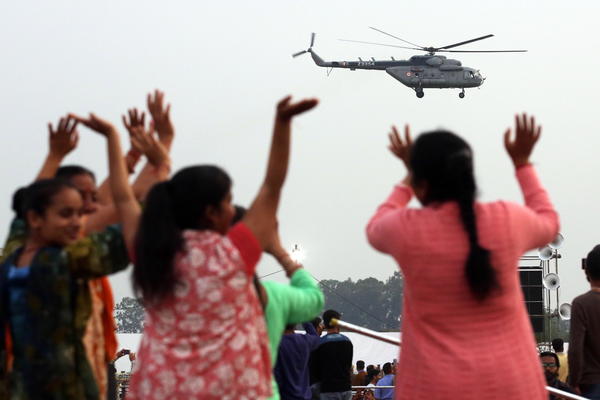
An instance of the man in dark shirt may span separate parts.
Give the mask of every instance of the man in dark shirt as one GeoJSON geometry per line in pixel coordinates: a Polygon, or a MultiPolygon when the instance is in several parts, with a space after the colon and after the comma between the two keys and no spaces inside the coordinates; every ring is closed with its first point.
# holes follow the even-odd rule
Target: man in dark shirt
{"type": "MultiPolygon", "coordinates": [[[[546,379],[547,385],[554,388],[570,393],[574,393],[571,389],[567,384],[563,382],[558,379],[559,374],[560,362],[558,357],[556,353],[550,352],[540,352],[540,358],[546,379]]],[[[564,398],[549,392],[549,400],[556,400],[564,398]]]]}
{"type": "Polygon", "coordinates": [[[585,397],[595,400],[600,399],[600,245],[596,245],[586,258],[585,268],[586,277],[591,286],[591,290],[586,293],[575,298],[572,303],[571,318],[570,340],[568,353],[569,371],[569,382],[576,392],[580,393],[585,397]]]}
{"type": "Polygon", "coordinates": [[[320,385],[320,400],[350,400],[352,395],[351,388],[351,375],[353,351],[353,347],[351,341],[345,336],[339,333],[339,327],[335,327],[331,325],[332,318],[341,319],[341,314],[333,310],[326,310],[323,315],[323,321],[327,334],[321,338],[319,347],[314,352],[312,361],[316,378],[320,385]]]}
{"type": "Polygon", "coordinates": [[[312,396],[309,381],[308,363],[311,352],[319,346],[320,342],[320,338],[311,322],[302,324],[307,334],[295,334],[293,325],[286,326],[279,348],[277,360],[274,370],[274,375],[279,388],[280,398],[283,400],[310,400],[312,396]]]}

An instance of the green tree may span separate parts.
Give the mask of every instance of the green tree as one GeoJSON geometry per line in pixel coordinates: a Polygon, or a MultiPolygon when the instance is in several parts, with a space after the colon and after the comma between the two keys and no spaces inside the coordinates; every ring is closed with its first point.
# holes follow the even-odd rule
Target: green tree
{"type": "Polygon", "coordinates": [[[137,299],[129,297],[124,297],[115,307],[115,318],[117,322],[117,333],[143,333],[143,324],[145,311],[142,305],[137,299]]]}
{"type": "Polygon", "coordinates": [[[333,309],[342,313],[345,321],[377,331],[398,331],[400,327],[400,318],[402,307],[402,295],[404,282],[400,273],[396,272],[384,282],[373,278],[369,278],[353,281],[349,277],[346,281],[324,280],[319,283],[325,295],[325,309],[333,309]]]}

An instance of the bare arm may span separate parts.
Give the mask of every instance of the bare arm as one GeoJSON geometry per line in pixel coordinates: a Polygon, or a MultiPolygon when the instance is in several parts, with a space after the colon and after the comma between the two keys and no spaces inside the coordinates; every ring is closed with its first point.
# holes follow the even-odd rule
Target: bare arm
{"type": "Polygon", "coordinates": [[[127,170],[122,152],[118,133],[116,129],[110,122],[103,120],[92,114],[88,118],[76,117],[82,124],[106,137],[108,146],[109,176],[110,187],[114,204],[123,227],[123,233],[127,247],[132,248],[138,225],[141,209],[128,182],[128,175],[127,170]]]}
{"type": "MultiPolygon", "coordinates": [[[[110,190],[110,185],[108,177],[102,183],[98,189],[97,195],[98,203],[107,207],[108,208],[112,208],[112,196],[110,190]]],[[[135,171],[135,167],[139,161],[141,157],[141,153],[134,147],[132,147],[125,156],[125,161],[129,174],[133,174],[135,171]]]]}
{"type": "Polygon", "coordinates": [[[35,179],[37,181],[44,179],[49,179],[54,178],[63,158],[76,148],[78,141],[78,133],[76,129],[77,121],[68,116],[60,119],[55,130],[50,122],[48,123],[49,139],[49,151],[42,167],[35,179]]]}
{"type": "Polygon", "coordinates": [[[291,103],[291,97],[289,96],[278,102],[269,157],[265,179],[255,199],[243,220],[247,227],[252,231],[263,248],[267,247],[272,236],[272,232],[276,227],[276,212],[278,207],[281,190],[287,174],[289,160],[290,148],[291,120],[295,116],[311,109],[317,105],[318,101],[314,99],[303,100],[297,103],[291,103]]]}
{"type": "MultiPolygon", "coordinates": [[[[135,165],[139,160],[140,155],[145,155],[148,161],[131,187],[138,202],[143,202],[147,194],[155,183],[168,179],[170,171],[170,160],[168,152],[161,142],[157,142],[154,137],[153,124],[146,130],[145,123],[145,113],[133,108],[128,111],[128,118],[123,115],[123,123],[129,134],[131,145],[131,149],[125,158],[128,173],[132,173],[135,165]]],[[[105,196],[108,196],[107,201],[101,202],[102,206],[97,212],[90,216],[86,224],[86,232],[93,232],[102,230],[108,225],[119,219],[116,208],[112,199],[110,182],[108,178],[102,185],[105,190],[105,196]]]]}
{"type": "MultiPolygon", "coordinates": [[[[164,92],[155,89],[155,92],[147,95],[147,108],[152,118],[151,127],[157,134],[160,143],[168,156],[175,134],[175,130],[170,115],[171,104],[164,105],[164,92]]],[[[169,174],[168,169],[161,165],[156,165],[149,159],[132,186],[136,197],[139,201],[144,201],[149,191],[153,185],[168,178],[169,174]]]]}

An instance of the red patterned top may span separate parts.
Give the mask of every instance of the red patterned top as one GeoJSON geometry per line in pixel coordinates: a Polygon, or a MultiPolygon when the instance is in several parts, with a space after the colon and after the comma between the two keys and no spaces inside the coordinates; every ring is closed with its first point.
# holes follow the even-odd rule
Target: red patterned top
{"type": "Polygon", "coordinates": [[[261,253],[260,245],[249,229],[240,222],[225,237],[215,232],[186,230],[183,234],[185,241],[184,249],[176,258],[175,268],[179,276],[179,284],[172,299],[146,309],[145,327],[136,366],[130,383],[127,400],[199,399],[214,400],[263,399],[270,395],[270,366],[268,342],[262,310],[253,287],[252,277],[261,253]]]}

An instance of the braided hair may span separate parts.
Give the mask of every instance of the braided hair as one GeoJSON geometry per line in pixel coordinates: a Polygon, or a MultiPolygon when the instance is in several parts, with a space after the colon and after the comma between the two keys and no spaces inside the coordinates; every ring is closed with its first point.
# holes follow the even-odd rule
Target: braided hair
{"type": "Polygon", "coordinates": [[[461,220],[468,237],[469,245],[469,252],[465,267],[465,276],[472,294],[477,300],[482,301],[495,289],[499,287],[495,271],[491,265],[490,252],[479,244],[474,204],[477,190],[473,169],[473,158],[471,149],[467,142],[451,132],[442,130],[423,133],[415,142],[411,150],[410,164],[413,182],[417,185],[426,183],[426,193],[423,201],[424,205],[436,202],[455,201],[459,207],[461,220]]]}

